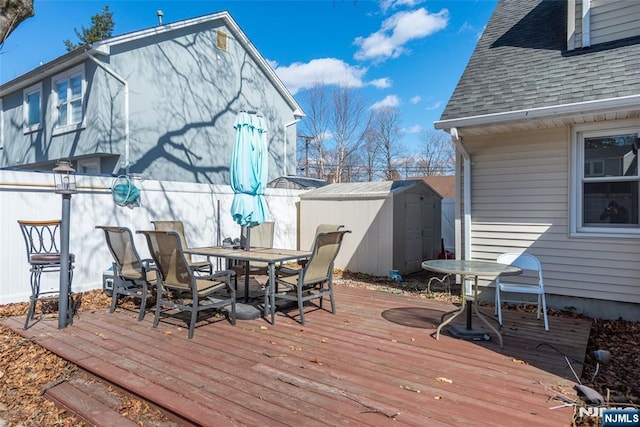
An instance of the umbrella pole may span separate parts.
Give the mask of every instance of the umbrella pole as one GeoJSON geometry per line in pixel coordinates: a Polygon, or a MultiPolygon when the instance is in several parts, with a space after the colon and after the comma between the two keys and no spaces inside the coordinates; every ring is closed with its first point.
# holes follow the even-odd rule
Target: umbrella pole
{"type": "MultiPolygon", "coordinates": [[[[245,287],[244,300],[247,304],[249,297],[249,283],[250,265],[250,261],[245,261],[245,287]]],[[[242,227],[246,234],[244,247],[246,251],[250,251],[250,240],[251,226],[242,227]]]]}
{"type": "MultiPolygon", "coordinates": [[[[217,224],[217,235],[216,242],[217,246],[221,246],[221,227],[220,220],[221,222],[220,211],[220,200],[217,200],[217,213],[216,211],[217,218],[216,216],[217,224]]],[[[218,256],[216,266],[217,264],[217,269],[218,271],[222,270],[222,259],[218,256]]]]}

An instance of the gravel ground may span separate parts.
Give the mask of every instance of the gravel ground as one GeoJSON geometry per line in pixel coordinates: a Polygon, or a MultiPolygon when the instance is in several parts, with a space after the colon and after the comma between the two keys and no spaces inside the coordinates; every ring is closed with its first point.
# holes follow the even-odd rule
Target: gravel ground
{"type": "MultiPolygon", "coordinates": [[[[87,377],[77,367],[3,327],[0,327],[0,415],[0,426],[85,426],[82,421],[58,408],[42,394],[53,385],[69,379],[87,377]]],[[[582,379],[583,384],[591,387],[605,396],[609,395],[614,399],[640,404],[640,353],[638,349],[640,342],[640,323],[620,320],[608,321],[593,319],[591,334],[582,379]],[[599,349],[608,350],[612,356],[611,361],[605,365],[601,365],[594,378],[596,362],[592,353],[599,349]]],[[[362,287],[375,290],[444,301],[455,302],[460,289],[454,289],[451,294],[440,284],[436,284],[428,296],[424,290],[427,276],[420,274],[407,278],[402,282],[394,282],[387,278],[374,278],[369,276],[338,274],[335,281],[338,286],[362,287]]],[[[117,404],[117,411],[142,426],[171,426],[176,425],[145,403],[111,389],[117,404]]],[[[80,320],[83,313],[108,307],[110,300],[100,290],[81,294],[77,316],[80,320]]],[[[28,306],[24,303],[0,306],[0,317],[24,315],[28,306]]],[[[573,314],[552,311],[549,315],[568,316],[573,314]]]]}

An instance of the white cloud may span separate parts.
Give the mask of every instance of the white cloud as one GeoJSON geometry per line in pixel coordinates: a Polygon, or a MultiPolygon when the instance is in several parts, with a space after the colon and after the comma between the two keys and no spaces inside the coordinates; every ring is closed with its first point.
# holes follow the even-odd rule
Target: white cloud
{"type": "Polygon", "coordinates": [[[426,110],[436,110],[440,108],[443,102],[442,101],[438,101],[432,105],[426,107],[426,110]]]}
{"type": "Polygon", "coordinates": [[[367,67],[352,66],[339,59],[333,58],[320,58],[311,60],[307,63],[296,62],[288,66],[281,66],[275,64],[274,70],[289,90],[294,94],[301,90],[313,87],[318,84],[329,84],[341,85],[351,87],[364,87],[367,83],[362,79],[367,71],[367,67]]]}
{"type": "Polygon", "coordinates": [[[398,96],[394,95],[389,95],[383,99],[382,100],[375,103],[371,106],[371,109],[378,109],[388,107],[396,107],[400,105],[400,99],[398,96]]]}
{"type": "Polygon", "coordinates": [[[420,133],[423,129],[421,125],[417,125],[417,124],[405,129],[405,133],[410,134],[416,134],[420,133]]]}
{"type": "Polygon", "coordinates": [[[391,58],[396,58],[408,50],[403,46],[412,40],[423,38],[445,28],[449,20],[449,13],[446,8],[437,13],[429,13],[424,7],[416,10],[399,12],[386,19],[382,24],[381,29],[367,37],[357,37],[353,43],[360,48],[353,57],[358,60],[372,60],[381,61],[391,58]]]}
{"type": "Polygon", "coordinates": [[[410,103],[416,105],[414,104],[418,104],[421,100],[421,97],[419,96],[415,96],[410,99],[410,103]]]}
{"type": "Polygon", "coordinates": [[[391,79],[384,77],[386,78],[377,79],[370,81],[368,84],[377,88],[382,89],[391,87],[392,83],[391,79]]]}
{"type": "Polygon", "coordinates": [[[469,23],[465,21],[462,25],[459,30],[459,34],[460,33],[467,31],[474,31],[474,27],[469,23]]]}
{"type": "Polygon", "coordinates": [[[424,0],[381,0],[380,5],[383,12],[386,13],[390,9],[395,9],[400,7],[404,7],[411,8],[415,6],[424,2],[424,0]]]}

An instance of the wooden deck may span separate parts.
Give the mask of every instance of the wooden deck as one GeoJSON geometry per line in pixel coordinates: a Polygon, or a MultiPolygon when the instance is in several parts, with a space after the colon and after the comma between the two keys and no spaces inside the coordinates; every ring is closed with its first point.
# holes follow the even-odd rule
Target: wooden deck
{"type": "Polygon", "coordinates": [[[505,311],[504,348],[500,348],[496,341],[474,342],[456,339],[444,334],[437,342],[433,335],[441,314],[456,307],[424,299],[361,289],[336,286],[337,315],[308,307],[305,327],[280,312],[275,327],[263,320],[239,321],[235,327],[224,321],[199,323],[192,340],[188,340],[185,325],[162,322],[157,329],[152,328],[152,313],[137,323],[136,313],[124,310],[109,315],[108,310],[81,313],[71,326],[58,331],[56,322],[42,320],[23,332],[23,317],[0,319],[2,324],[76,364],[90,373],[150,402],[188,424],[203,425],[328,425],[526,425],[565,426],[571,424],[573,408],[549,409],[561,404],[552,398],[559,392],[573,396],[572,387],[575,381],[563,354],[583,362],[590,328],[588,320],[550,317],[550,332],[545,332],[543,325],[533,314],[505,311]]]}

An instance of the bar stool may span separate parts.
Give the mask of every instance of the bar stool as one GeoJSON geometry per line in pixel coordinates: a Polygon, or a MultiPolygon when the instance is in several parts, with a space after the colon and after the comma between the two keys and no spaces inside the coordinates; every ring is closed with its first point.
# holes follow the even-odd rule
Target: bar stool
{"type": "MultiPolygon", "coordinates": [[[[18,220],[24,238],[31,275],[31,294],[29,307],[25,322],[24,329],[28,328],[29,322],[34,318],[37,301],[59,299],[59,289],[41,291],[41,274],[46,273],[59,273],[61,268],[61,256],[59,248],[59,232],[61,221],[57,220],[38,221],[18,220]]],[[[70,325],[72,323],[73,303],[73,298],[71,287],[75,256],[69,253],[69,285],[68,294],[69,300],[67,316],[70,325]]]]}

